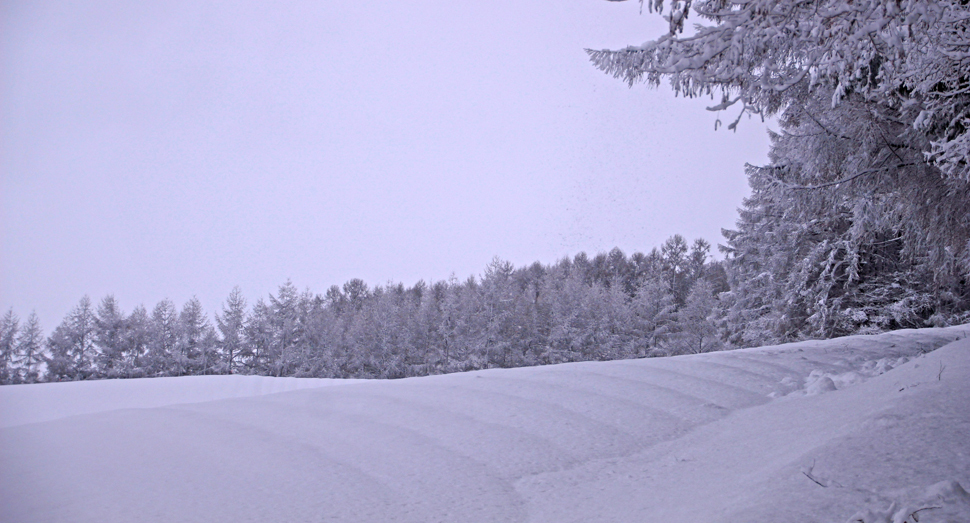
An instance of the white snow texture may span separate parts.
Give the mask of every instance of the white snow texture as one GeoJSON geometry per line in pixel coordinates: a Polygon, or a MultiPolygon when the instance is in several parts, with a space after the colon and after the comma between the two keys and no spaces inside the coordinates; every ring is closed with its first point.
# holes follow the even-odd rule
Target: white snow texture
{"type": "Polygon", "coordinates": [[[7,522],[272,522],[323,521],[372,522],[641,522],[969,522],[970,507],[970,326],[908,331],[678,357],[502,369],[390,381],[305,380],[231,376],[122,380],[0,387],[0,521],[7,522]]]}

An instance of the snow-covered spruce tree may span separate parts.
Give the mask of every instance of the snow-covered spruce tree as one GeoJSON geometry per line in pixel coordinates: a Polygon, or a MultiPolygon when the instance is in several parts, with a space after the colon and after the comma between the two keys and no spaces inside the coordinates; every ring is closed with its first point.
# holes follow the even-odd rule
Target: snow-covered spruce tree
{"type": "Polygon", "coordinates": [[[103,298],[97,309],[95,320],[94,342],[98,350],[94,365],[100,378],[116,378],[126,376],[123,365],[127,324],[125,316],[113,295],[109,295],[103,298]]]}
{"type": "Polygon", "coordinates": [[[186,374],[211,374],[219,365],[217,350],[217,342],[214,330],[198,298],[193,296],[183,307],[178,317],[178,334],[175,353],[175,366],[176,374],[180,376],[186,374]]]}
{"type": "Polygon", "coordinates": [[[289,375],[290,368],[293,363],[297,344],[301,336],[301,323],[299,315],[299,292],[289,279],[287,282],[279,287],[277,296],[269,295],[269,301],[270,323],[272,327],[272,336],[267,355],[271,376],[284,376],[289,375]]]}
{"type": "MultiPolygon", "coordinates": [[[[745,205],[737,231],[728,232],[736,288],[730,297],[735,324],[749,330],[760,325],[778,339],[815,335],[832,335],[862,327],[891,327],[959,319],[970,299],[970,165],[970,4],[960,0],[913,0],[891,1],[705,0],[692,2],[675,0],[669,6],[670,33],[646,44],[617,51],[588,51],[596,66],[632,84],[640,80],[655,86],[668,79],[676,93],[687,96],[719,95],[721,103],[711,109],[741,108],[739,114],[781,115],[782,132],[773,142],[771,166],[748,169],[754,195],[745,205]],[[705,22],[684,35],[685,20],[693,13],[705,22]]],[[[758,336],[735,331],[733,341],[748,345],[758,336]]],[[[649,10],[662,11],[664,0],[650,1],[649,10]]]]}
{"type": "Polygon", "coordinates": [[[246,340],[242,356],[247,374],[271,375],[269,355],[273,341],[272,311],[261,297],[253,306],[246,320],[244,331],[246,340]]]}
{"type": "Polygon", "coordinates": [[[880,145],[885,136],[900,134],[900,126],[872,114],[873,106],[851,95],[833,110],[823,89],[816,96],[806,96],[803,104],[788,108],[780,120],[782,133],[772,135],[771,165],[747,168],[753,195],[744,201],[736,231],[725,231],[732,283],[726,325],[736,345],[789,341],[804,336],[834,336],[862,330],[910,327],[959,321],[968,305],[965,275],[946,251],[933,254],[932,250],[966,241],[970,200],[966,193],[950,190],[937,169],[921,161],[922,152],[902,145],[891,149],[880,145]],[[876,177],[862,177],[836,184],[846,169],[888,162],[909,164],[876,177]]]}
{"type": "Polygon", "coordinates": [[[20,328],[19,319],[11,307],[0,319],[0,384],[19,383],[19,379],[20,369],[16,366],[17,355],[16,351],[17,345],[17,339],[20,328]]]}
{"type": "Polygon", "coordinates": [[[244,337],[246,301],[240,288],[236,285],[233,289],[222,308],[222,313],[215,316],[216,324],[221,334],[220,345],[224,367],[218,370],[232,375],[243,350],[245,341],[244,337]]]}
{"type": "Polygon", "coordinates": [[[631,321],[631,328],[635,342],[633,357],[640,357],[648,355],[664,355],[664,350],[658,349],[670,334],[670,327],[675,321],[675,315],[676,307],[674,297],[667,285],[658,278],[652,278],[643,282],[638,288],[630,303],[631,321]]]}
{"type": "Polygon", "coordinates": [[[89,297],[85,295],[53,332],[47,340],[49,356],[45,358],[47,365],[47,381],[53,381],[90,379],[95,376],[95,363],[97,352],[95,344],[96,317],[89,297]]]}
{"type": "Polygon", "coordinates": [[[179,333],[179,322],[178,313],[175,305],[170,299],[163,299],[153,309],[148,326],[149,342],[143,367],[148,376],[170,376],[176,374],[176,355],[179,333]]]}
{"type": "Polygon", "coordinates": [[[121,363],[121,370],[123,375],[129,378],[144,377],[148,372],[150,360],[147,356],[152,345],[152,321],[144,306],[138,305],[126,319],[126,327],[123,343],[123,359],[121,363]]]}
{"type": "Polygon", "coordinates": [[[16,364],[18,370],[16,378],[19,383],[34,383],[40,380],[40,367],[44,360],[43,348],[44,338],[39,319],[36,313],[32,312],[17,338],[16,345],[16,353],[17,357],[16,364]]]}
{"type": "Polygon", "coordinates": [[[667,338],[661,349],[666,355],[687,354],[694,354],[716,350],[720,348],[716,326],[711,317],[715,311],[717,303],[714,293],[714,286],[706,280],[700,279],[693,284],[684,304],[675,314],[674,331],[667,338]]]}
{"type": "Polygon", "coordinates": [[[661,247],[662,272],[664,280],[668,283],[668,287],[675,300],[677,307],[683,305],[687,297],[691,283],[690,279],[691,273],[689,266],[690,260],[687,242],[681,235],[677,234],[667,240],[661,247]]]}

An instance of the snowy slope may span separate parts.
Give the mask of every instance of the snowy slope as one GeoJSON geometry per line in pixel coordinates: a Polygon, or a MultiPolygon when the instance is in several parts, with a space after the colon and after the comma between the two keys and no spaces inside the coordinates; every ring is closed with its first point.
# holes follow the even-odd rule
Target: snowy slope
{"type": "Polygon", "coordinates": [[[24,417],[0,430],[0,521],[726,521],[845,521],[859,510],[887,510],[893,501],[931,508],[920,512],[920,523],[948,513],[970,515],[970,499],[960,488],[970,484],[970,326],[895,333],[672,358],[587,363],[488,371],[392,381],[367,381],[269,394],[228,394],[234,380],[216,377],[171,379],[209,391],[213,399],[153,393],[151,402],[121,401],[142,396],[154,380],[76,383],[74,389],[23,385],[13,398],[0,388],[0,413],[5,417],[22,405],[39,405],[34,424],[24,417]],[[45,399],[31,404],[31,390],[45,399]]]}
{"type": "Polygon", "coordinates": [[[175,378],[138,379],[126,380],[109,380],[94,382],[71,382],[5,386],[0,388],[0,427],[5,427],[63,418],[69,416],[129,408],[144,408],[186,403],[204,402],[220,399],[256,396],[309,388],[357,382],[362,380],[305,379],[234,375],[230,376],[191,376],[175,378]]]}

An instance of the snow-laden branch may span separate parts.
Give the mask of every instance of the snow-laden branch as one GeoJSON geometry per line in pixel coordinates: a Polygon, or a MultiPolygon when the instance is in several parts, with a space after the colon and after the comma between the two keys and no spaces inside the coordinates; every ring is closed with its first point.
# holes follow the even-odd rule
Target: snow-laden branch
{"type": "Polygon", "coordinates": [[[907,163],[864,170],[853,175],[835,181],[813,185],[802,185],[784,184],[786,189],[797,190],[813,190],[837,186],[844,184],[868,175],[891,170],[896,170],[915,165],[915,163],[907,163]]]}
{"type": "MultiPolygon", "coordinates": [[[[619,50],[586,50],[591,60],[599,69],[631,85],[642,81],[654,87],[667,80],[676,94],[691,97],[721,92],[740,100],[768,117],[798,102],[798,95],[791,92],[797,85],[837,87],[832,102],[837,105],[849,92],[862,96],[868,101],[894,107],[919,108],[924,114],[917,129],[927,137],[927,158],[951,179],[970,181],[970,124],[970,116],[964,110],[970,103],[970,4],[960,0],[862,0],[849,3],[842,0],[703,0],[691,2],[672,1],[669,32],[643,44],[619,50]],[[703,22],[684,32],[684,22],[692,11],[703,22]]],[[[663,12],[665,0],[648,0],[650,11],[663,12]]],[[[726,109],[727,98],[713,110],[726,109]]],[[[920,111],[907,116],[909,126],[920,111]]]]}

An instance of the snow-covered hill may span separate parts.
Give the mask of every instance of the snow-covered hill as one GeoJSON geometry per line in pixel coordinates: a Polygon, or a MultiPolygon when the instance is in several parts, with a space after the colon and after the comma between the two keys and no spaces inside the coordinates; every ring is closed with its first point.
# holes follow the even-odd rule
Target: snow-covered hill
{"type": "Polygon", "coordinates": [[[920,521],[970,521],[970,419],[970,326],[893,333],[681,357],[494,370],[391,381],[278,380],[252,377],[200,377],[9,386],[0,390],[0,521],[206,521],[456,521],[522,521],[845,522],[852,516],[868,523],[916,514],[920,521]]]}

